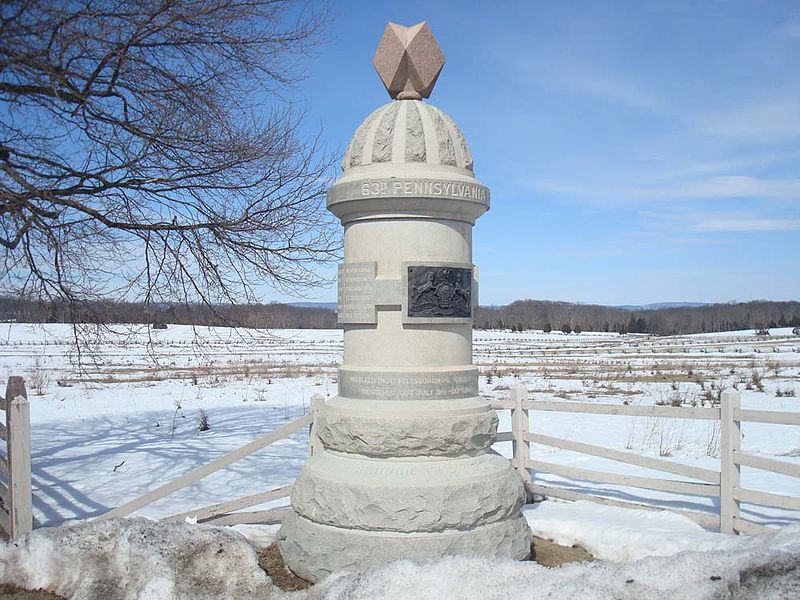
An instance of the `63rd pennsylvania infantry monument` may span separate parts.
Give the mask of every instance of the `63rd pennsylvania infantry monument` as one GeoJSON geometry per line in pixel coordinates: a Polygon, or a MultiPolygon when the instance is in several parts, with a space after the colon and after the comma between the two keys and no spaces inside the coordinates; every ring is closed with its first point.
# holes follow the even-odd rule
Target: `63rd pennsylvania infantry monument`
{"type": "Polygon", "coordinates": [[[472,226],[489,207],[489,190],[474,177],[472,159],[465,137],[447,114],[421,100],[429,96],[445,61],[426,23],[407,28],[389,23],[373,61],[393,101],[375,110],[358,128],[343,159],[343,175],[328,192],[328,207],[344,225],[344,261],[338,272],[338,318],[344,329],[344,360],[338,374],[338,394],[318,415],[317,430],[323,448],[309,459],[298,478],[292,496],[293,510],[285,520],[278,541],[287,565],[298,575],[315,582],[335,570],[367,568],[402,558],[423,560],[449,554],[528,558],[531,533],[519,510],[524,498],[523,483],[508,461],[490,450],[497,428],[497,415],[478,393],[478,371],[472,364],[472,316],[477,303],[477,280],[472,258],[472,226]]]}

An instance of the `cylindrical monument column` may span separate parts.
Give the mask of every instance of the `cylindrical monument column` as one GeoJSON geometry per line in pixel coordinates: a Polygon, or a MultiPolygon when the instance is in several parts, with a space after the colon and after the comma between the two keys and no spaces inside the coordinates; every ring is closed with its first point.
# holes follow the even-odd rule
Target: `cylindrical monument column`
{"type": "Polygon", "coordinates": [[[508,461],[489,449],[497,431],[497,415],[478,393],[478,371],[472,364],[472,316],[477,303],[477,273],[472,261],[472,226],[489,207],[489,190],[474,177],[471,154],[463,134],[445,113],[421,100],[429,95],[444,61],[426,23],[407,28],[389,24],[373,61],[394,101],[373,112],[356,131],[343,161],[343,175],[328,192],[328,207],[344,225],[344,261],[338,272],[338,318],[344,329],[344,360],[339,372],[339,393],[320,414],[317,430],[324,449],[309,459],[295,484],[292,507],[280,533],[280,549],[290,569],[313,582],[336,570],[372,567],[401,558],[426,559],[448,554],[528,558],[531,534],[519,509],[525,498],[522,482],[508,461]]]}

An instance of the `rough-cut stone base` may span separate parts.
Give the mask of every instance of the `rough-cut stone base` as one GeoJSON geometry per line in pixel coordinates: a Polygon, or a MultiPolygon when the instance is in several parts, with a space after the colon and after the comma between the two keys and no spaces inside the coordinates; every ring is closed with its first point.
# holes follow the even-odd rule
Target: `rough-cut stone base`
{"type": "Polygon", "coordinates": [[[337,397],[328,402],[318,417],[318,435],[325,446],[341,452],[377,456],[450,456],[479,452],[489,447],[496,434],[498,421],[496,413],[485,400],[478,398],[466,398],[455,400],[417,401],[402,401],[361,400],[337,397]]]}
{"type": "Polygon", "coordinates": [[[525,560],[530,556],[531,534],[525,518],[518,514],[514,518],[464,531],[449,531],[433,533],[414,533],[376,532],[339,528],[312,522],[292,512],[287,515],[278,536],[280,550],[287,564],[292,571],[304,579],[315,582],[336,571],[370,569],[396,560],[405,559],[421,561],[449,555],[484,556],[525,560]]]}
{"type": "Polygon", "coordinates": [[[463,530],[506,519],[517,513],[524,500],[524,489],[520,478],[507,459],[494,453],[453,458],[428,458],[379,459],[321,451],[308,460],[296,482],[292,496],[292,506],[298,514],[315,522],[345,528],[407,532],[425,532],[458,529],[463,530]]]}

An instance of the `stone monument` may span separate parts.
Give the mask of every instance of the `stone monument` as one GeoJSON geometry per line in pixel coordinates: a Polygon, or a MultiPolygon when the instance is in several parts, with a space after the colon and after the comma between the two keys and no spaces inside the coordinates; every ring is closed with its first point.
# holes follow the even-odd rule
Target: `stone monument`
{"type": "Polygon", "coordinates": [[[358,128],[344,157],[341,178],[329,189],[327,206],[344,225],[344,260],[338,271],[338,318],[344,329],[344,358],[338,373],[338,393],[318,415],[317,430],[323,448],[309,459],[297,479],[291,501],[293,510],[284,521],[278,544],[289,569],[313,582],[336,570],[369,568],[402,558],[421,560],[447,555],[476,555],[524,559],[529,556],[530,531],[519,510],[525,497],[521,479],[507,460],[490,450],[497,428],[496,412],[478,394],[478,370],[472,363],[472,316],[477,303],[477,271],[472,262],[472,228],[476,219],[489,209],[489,190],[475,178],[471,153],[462,133],[447,114],[421,100],[430,95],[445,60],[426,22],[408,28],[389,23],[372,61],[393,101],[375,110],[358,128]]]}

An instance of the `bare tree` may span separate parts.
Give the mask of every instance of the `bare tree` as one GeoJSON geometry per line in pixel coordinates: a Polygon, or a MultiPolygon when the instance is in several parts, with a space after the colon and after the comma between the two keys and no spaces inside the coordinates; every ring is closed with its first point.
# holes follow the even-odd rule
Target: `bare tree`
{"type": "Polygon", "coordinates": [[[21,293],[78,303],[97,298],[215,303],[253,301],[261,284],[296,290],[319,282],[312,265],[335,258],[340,244],[322,203],[331,163],[319,148],[318,139],[305,139],[301,130],[302,113],[291,100],[292,87],[302,76],[302,60],[317,42],[326,11],[310,12],[288,0],[15,0],[0,2],[0,245],[4,251],[0,293],[21,293]]]}

